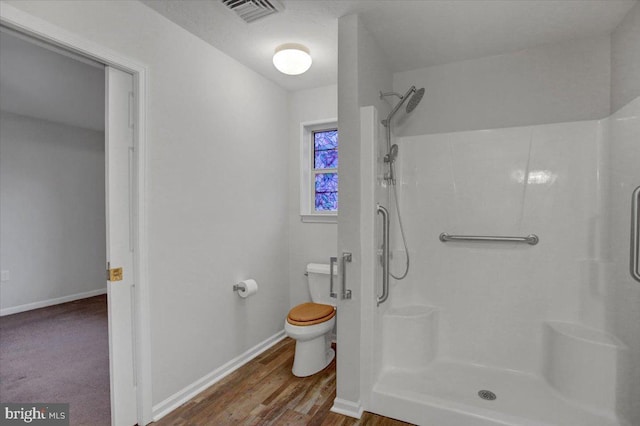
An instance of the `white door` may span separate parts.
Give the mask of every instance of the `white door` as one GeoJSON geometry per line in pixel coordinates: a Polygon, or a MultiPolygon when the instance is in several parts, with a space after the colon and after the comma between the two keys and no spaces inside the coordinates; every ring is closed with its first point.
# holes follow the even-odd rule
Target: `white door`
{"type": "Polygon", "coordinates": [[[109,278],[107,285],[109,329],[109,345],[111,405],[112,425],[129,426],[137,423],[137,409],[134,343],[134,301],[135,289],[133,263],[134,232],[133,227],[134,172],[133,115],[133,76],[117,69],[106,67],[106,129],[105,133],[106,181],[107,266],[109,278]]]}

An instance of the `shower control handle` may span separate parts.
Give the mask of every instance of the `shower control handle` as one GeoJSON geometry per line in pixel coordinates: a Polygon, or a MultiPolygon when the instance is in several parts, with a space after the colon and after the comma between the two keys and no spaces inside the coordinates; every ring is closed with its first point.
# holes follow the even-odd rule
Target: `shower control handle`
{"type": "Polygon", "coordinates": [[[334,292],[334,273],[335,265],[337,261],[337,257],[330,257],[330,297],[333,298],[337,298],[337,293],[334,292]]]}

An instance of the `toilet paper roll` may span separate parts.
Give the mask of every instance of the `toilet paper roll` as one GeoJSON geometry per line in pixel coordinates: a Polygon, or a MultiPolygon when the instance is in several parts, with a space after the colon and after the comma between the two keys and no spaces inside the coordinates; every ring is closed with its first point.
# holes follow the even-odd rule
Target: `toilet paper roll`
{"type": "Polygon", "coordinates": [[[257,293],[258,289],[258,285],[256,281],[252,279],[241,281],[238,285],[238,293],[241,298],[246,298],[257,293]]]}

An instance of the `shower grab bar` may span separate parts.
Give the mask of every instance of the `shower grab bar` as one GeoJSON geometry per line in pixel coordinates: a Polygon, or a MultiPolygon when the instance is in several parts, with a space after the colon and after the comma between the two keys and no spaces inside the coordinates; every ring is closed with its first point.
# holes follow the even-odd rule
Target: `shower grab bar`
{"type": "Polygon", "coordinates": [[[347,252],[343,252],[341,260],[342,281],[342,299],[351,299],[352,295],[351,290],[346,289],[346,263],[352,261],[352,253],[347,252]]]}
{"type": "Polygon", "coordinates": [[[334,292],[334,273],[335,265],[337,261],[337,257],[330,257],[330,297],[333,298],[337,298],[337,293],[334,292]]]}
{"type": "Polygon", "coordinates": [[[532,245],[536,245],[539,241],[538,235],[532,234],[525,237],[496,236],[480,236],[458,235],[452,235],[442,232],[439,237],[440,241],[444,242],[451,241],[478,241],[501,242],[511,242],[526,243],[532,245]]]}
{"type": "Polygon", "coordinates": [[[631,275],[636,281],[640,282],[639,256],[640,250],[640,186],[633,191],[632,198],[631,230],[630,233],[631,247],[630,271],[631,275]]]}
{"type": "Polygon", "coordinates": [[[386,301],[389,295],[389,266],[390,256],[389,235],[390,221],[388,211],[385,207],[377,204],[377,213],[381,215],[383,219],[383,243],[382,252],[383,284],[383,291],[381,296],[377,296],[377,306],[378,306],[386,301]]]}

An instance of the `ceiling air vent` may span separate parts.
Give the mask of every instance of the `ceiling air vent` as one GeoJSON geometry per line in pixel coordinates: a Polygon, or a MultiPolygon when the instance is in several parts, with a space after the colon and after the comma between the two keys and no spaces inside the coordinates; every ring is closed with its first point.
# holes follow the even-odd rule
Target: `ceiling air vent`
{"type": "Polygon", "coordinates": [[[222,0],[223,4],[232,10],[246,22],[250,23],[262,18],[281,11],[284,10],[284,5],[277,0],[222,0]]]}

